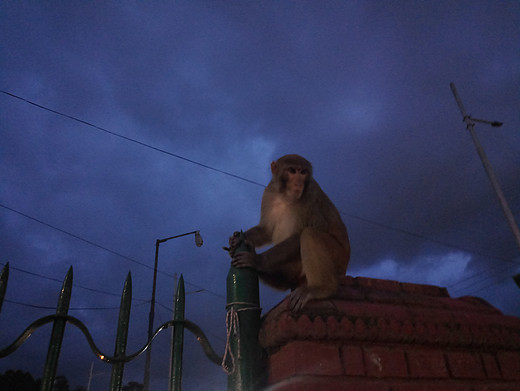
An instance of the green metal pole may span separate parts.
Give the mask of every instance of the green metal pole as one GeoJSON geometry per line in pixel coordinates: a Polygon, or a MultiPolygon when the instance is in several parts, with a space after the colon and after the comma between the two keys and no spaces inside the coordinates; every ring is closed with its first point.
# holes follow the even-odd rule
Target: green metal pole
{"type": "MultiPolygon", "coordinates": [[[[59,357],[65,328],[66,320],[62,319],[56,319],[54,322],[46,360],[41,386],[41,391],[52,391],[59,357]]],[[[73,275],[72,265],[68,271],[64,281],[57,305],[56,314],[59,315],[67,315],[69,307],[71,295],[73,275]]]]}
{"type": "MultiPolygon", "coordinates": [[[[172,363],[170,385],[170,389],[174,391],[180,391],[182,388],[182,370],[183,348],[184,326],[180,323],[175,325],[173,334],[174,343],[172,353],[172,363]]],[[[174,320],[179,321],[185,320],[185,290],[183,276],[181,275],[178,284],[175,302],[174,320]]]]}
{"type": "Polygon", "coordinates": [[[0,310],[1,312],[2,305],[4,300],[7,287],[8,278],[9,274],[9,262],[7,262],[2,270],[2,272],[0,275],[0,310]]]}
{"type": "MultiPolygon", "coordinates": [[[[231,364],[228,359],[227,365],[232,365],[232,371],[228,377],[228,391],[251,391],[259,389],[261,385],[263,362],[263,353],[258,341],[258,335],[260,327],[260,315],[258,277],[256,270],[249,268],[236,268],[231,265],[227,278],[227,290],[228,330],[232,325],[234,316],[238,316],[238,330],[228,335],[231,353],[233,358],[231,364]]],[[[236,248],[236,253],[251,251],[245,244],[243,232],[241,235],[241,244],[236,248]]]]}
{"type": "MultiPolygon", "coordinates": [[[[114,357],[118,357],[125,356],[129,325],[131,305],[132,295],[132,284],[131,273],[129,272],[125,281],[122,294],[116,339],[114,353],[114,357]]],[[[124,366],[124,362],[120,362],[112,364],[112,369],[110,387],[110,391],[119,391],[122,389],[122,385],[124,366]]]]}

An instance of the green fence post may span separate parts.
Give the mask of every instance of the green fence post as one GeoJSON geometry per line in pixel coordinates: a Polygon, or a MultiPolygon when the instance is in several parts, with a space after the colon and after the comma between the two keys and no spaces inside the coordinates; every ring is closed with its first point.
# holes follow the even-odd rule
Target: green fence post
{"type": "MultiPolygon", "coordinates": [[[[184,326],[180,323],[174,325],[173,334],[172,362],[170,384],[170,390],[179,391],[182,389],[182,370],[184,326]]],[[[178,282],[175,300],[174,320],[179,321],[185,321],[185,288],[182,273],[178,282]]]]}
{"type": "MultiPolygon", "coordinates": [[[[116,338],[114,354],[114,357],[118,357],[125,356],[129,325],[132,295],[132,284],[131,273],[129,272],[126,278],[121,299],[117,333],[116,338]]],[[[124,362],[117,362],[112,364],[112,369],[110,387],[110,391],[120,391],[122,388],[122,383],[124,367],[124,362]]]]}
{"type": "MultiPolygon", "coordinates": [[[[56,319],[54,322],[50,341],[41,384],[41,391],[50,391],[53,389],[53,385],[63,338],[66,322],[64,319],[56,319]]],[[[67,315],[69,307],[71,295],[73,275],[72,265],[69,269],[65,278],[59,298],[56,311],[56,315],[67,315]]]]}
{"type": "MultiPolygon", "coordinates": [[[[226,321],[228,332],[228,339],[231,355],[225,364],[230,368],[231,372],[228,376],[228,391],[252,391],[258,389],[261,385],[263,362],[263,354],[258,341],[258,335],[260,327],[260,317],[258,275],[256,271],[250,268],[236,268],[231,265],[227,278],[227,317],[226,321]]],[[[245,244],[243,232],[241,235],[241,241],[236,250],[237,253],[251,251],[245,244]]]]}
{"type": "Polygon", "coordinates": [[[0,312],[1,310],[4,299],[6,291],[9,273],[9,262],[7,262],[2,270],[2,272],[0,275],[0,312]]]}

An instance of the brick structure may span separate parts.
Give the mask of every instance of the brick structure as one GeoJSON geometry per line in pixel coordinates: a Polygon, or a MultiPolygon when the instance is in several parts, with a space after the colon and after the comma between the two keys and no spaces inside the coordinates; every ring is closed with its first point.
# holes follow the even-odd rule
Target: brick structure
{"type": "Polygon", "coordinates": [[[268,389],[279,391],[337,391],[342,390],[365,391],[520,391],[520,318],[506,316],[483,300],[474,297],[450,298],[445,288],[375,279],[345,277],[341,282],[339,294],[333,299],[311,302],[302,313],[294,314],[288,309],[286,299],[266,315],[260,334],[261,343],[268,353],[268,389]]]}

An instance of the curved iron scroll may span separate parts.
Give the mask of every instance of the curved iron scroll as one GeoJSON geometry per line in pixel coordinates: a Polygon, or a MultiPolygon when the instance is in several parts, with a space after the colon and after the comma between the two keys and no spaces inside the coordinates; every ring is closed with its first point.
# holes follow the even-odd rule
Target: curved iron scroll
{"type": "Polygon", "coordinates": [[[35,321],[28,326],[15,341],[4,349],[0,350],[0,358],[6,357],[15,351],[39,328],[46,324],[59,319],[64,320],[80,329],[83,333],[93,353],[101,360],[108,363],[114,363],[129,362],[133,360],[143,353],[149,347],[153,340],[161,331],[177,324],[182,325],[195,335],[207,357],[217,365],[221,365],[222,359],[213,349],[203,331],[193,322],[186,320],[171,320],[163,324],[155,331],[150,339],[143,348],[132,354],[127,356],[117,356],[119,357],[105,355],[95,344],[92,337],[85,324],[78,319],[74,317],[66,315],[58,315],[56,314],[43,317],[35,321]]]}

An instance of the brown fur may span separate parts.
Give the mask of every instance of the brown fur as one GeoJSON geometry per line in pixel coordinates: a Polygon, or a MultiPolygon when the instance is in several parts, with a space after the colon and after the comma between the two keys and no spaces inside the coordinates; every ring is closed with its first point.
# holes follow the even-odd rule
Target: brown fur
{"type": "MultiPolygon", "coordinates": [[[[274,243],[272,248],[261,254],[250,254],[244,253],[233,255],[232,264],[238,267],[252,267],[258,270],[260,278],[266,283],[278,289],[291,289],[291,307],[295,310],[301,309],[309,300],[328,297],[337,291],[338,276],[345,274],[350,256],[350,246],[347,230],[336,208],[312,176],[312,166],[306,159],[297,155],[286,155],[271,164],[272,179],[265,190],[262,199],[260,224],[244,232],[247,239],[255,248],[274,243]]],[[[230,242],[232,252],[237,243],[236,237],[231,237],[230,242]]]]}

